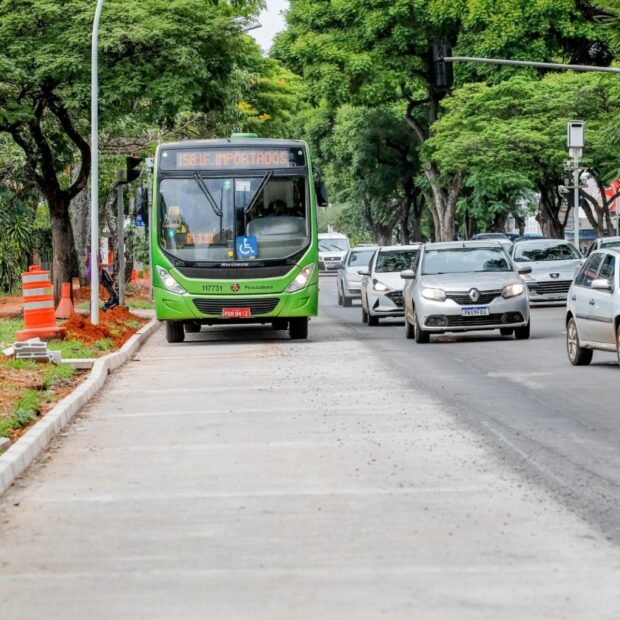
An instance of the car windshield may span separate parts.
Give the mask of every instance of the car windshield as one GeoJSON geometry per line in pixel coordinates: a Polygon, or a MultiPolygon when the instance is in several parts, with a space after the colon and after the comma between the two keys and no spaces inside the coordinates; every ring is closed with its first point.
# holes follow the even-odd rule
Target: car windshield
{"type": "Polygon", "coordinates": [[[417,250],[412,249],[410,250],[403,250],[383,251],[379,252],[376,262],[375,271],[379,273],[394,272],[399,272],[410,268],[417,253],[417,250]]]}
{"type": "Polygon", "coordinates": [[[319,239],[318,245],[320,251],[327,252],[342,252],[348,250],[348,243],[346,239],[342,238],[325,238],[323,239],[319,239]]]}
{"type": "Polygon", "coordinates": [[[159,240],[161,247],[171,254],[183,260],[194,261],[244,261],[256,259],[284,259],[298,252],[307,246],[310,240],[306,204],[306,179],[302,176],[274,177],[270,175],[238,178],[232,177],[201,177],[196,173],[193,178],[168,178],[161,181],[159,191],[159,240]]]}
{"type": "Polygon", "coordinates": [[[349,266],[364,267],[368,265],[374,253],[373,248],[368,250],[352,251],[349,257],[348,264],[349,266]]]}
{"type": "Polygon", "coordinates": [[[550,244],[547,242],[539,242],[537,243],[517,244],[514,254],[514,260],[517,262],[542,262],[566,260],[579,259],[581,256],[575,247],[568,243],[560,243],[550,244]]]}
{"type": "Polygon", "coordinates": [[[614,239],[616,240],[602,241],[601,244],[600,248],[620,247],[620,239],[614,239]]]}
{"type": "Polygon", "coordinates": [[[470,247],[427,249],[424,255],[424,261],[422,275],[434,275],[448,273],[494,272],[505,272],[513,270],[507,255],[503,249],[499,247],[470,247]]]}

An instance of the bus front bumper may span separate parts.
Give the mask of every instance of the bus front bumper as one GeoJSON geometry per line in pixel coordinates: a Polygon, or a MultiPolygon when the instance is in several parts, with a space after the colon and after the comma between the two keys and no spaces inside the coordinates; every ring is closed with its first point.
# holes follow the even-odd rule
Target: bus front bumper
{"type": "Polygon", "coordinates": [[[189,321],[202,320],[206,322],[226,319],[223,309],[250,309],[250,316],[247,320],[253,322],[278,318],[284,318],[316,316],[318,311],[318,287],[315,283],[295,293],[283,293],[268,295],[206,296],[189,294],[179,295],[157,287],[153,288],[156,307],[156,315],[158,320],[168,320],[189,321]]]}

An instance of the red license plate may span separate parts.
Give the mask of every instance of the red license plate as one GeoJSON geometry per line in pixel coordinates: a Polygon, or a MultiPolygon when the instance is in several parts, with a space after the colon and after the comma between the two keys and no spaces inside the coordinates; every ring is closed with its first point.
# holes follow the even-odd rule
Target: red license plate
{"type": "Polygon", "coordinates": [[[231,319],[234,318],[251,318],[251,308],[222,308],[222,317],[231,319]]]}

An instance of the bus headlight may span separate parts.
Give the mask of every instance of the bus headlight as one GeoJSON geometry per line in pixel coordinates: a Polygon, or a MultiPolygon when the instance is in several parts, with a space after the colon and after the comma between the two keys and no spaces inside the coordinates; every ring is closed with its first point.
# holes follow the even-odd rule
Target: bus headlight
{"type": "Polygon", "coordinates": [[[163,268],[158,266],[156,269],[161,280],[166,289],[171,292],[181,295],[186,293],[185,289],[179,284],[167,270],[163,268]]]}
{"type": "Polygon", "coordinates": [[[311,264],[304,267],[296,277],[289,285],[286,289],[286,292],[291,293],[296,292],[304,288],[307,284],[313,272],[314,268],[314,264],[311,264]]]}

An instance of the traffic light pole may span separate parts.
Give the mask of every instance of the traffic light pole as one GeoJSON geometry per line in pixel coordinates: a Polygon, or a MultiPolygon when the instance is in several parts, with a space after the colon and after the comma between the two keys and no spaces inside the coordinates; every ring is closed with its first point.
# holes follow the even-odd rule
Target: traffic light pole
{"type": "Polygon", "coordinates": [[[90,257],[91,287],[91,322],[94,326],[99,324],[99,215],[98,211],[99,205],[98,185],[99,179],[98,114],[98,39],[100,19],[104,0],[98,0],[93,25],[91,55],[91,191],[91,253],[90,257]]]}
{"type": "Polygon", "coordinates": [[[620,68],[610,67],[602,67],[586,65],[577,65],[557,63],[511,60],[464,56],[445,56],[440,58],[440,61],[447,62],[470,62],[486,64],[502,65],[539,68],[567,70],[586,72],[591,72],[620,73],[620,68]]]}

